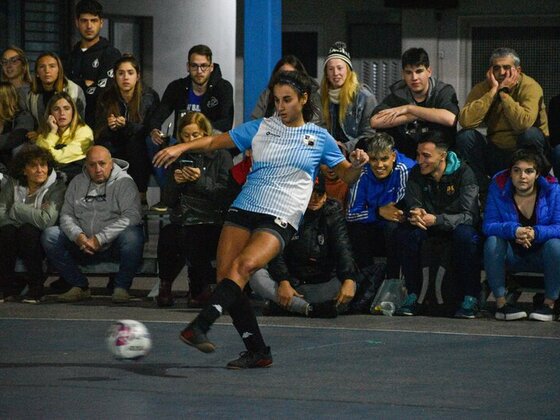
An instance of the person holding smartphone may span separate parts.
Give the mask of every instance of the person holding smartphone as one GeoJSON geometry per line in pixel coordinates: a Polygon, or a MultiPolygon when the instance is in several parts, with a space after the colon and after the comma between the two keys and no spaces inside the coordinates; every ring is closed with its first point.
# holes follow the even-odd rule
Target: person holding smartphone
{"type": "MultiPolygon", "coordinates": [[[[170,218],[171,222],[160,231],[157,253],[160,267],[160,287],[156,302],[161,307],[170,306],[174,304],[171,291],[173,282],[185,265],[185,260],[189,261],[190,304],[195,305],[205,302],[210,296],[209,282],[217,276],[210,262],[215,258],[218,241],[223,221],[223,213],[228,204],[226,191],[228,187],[229,171],[233,164],[231,156],[225,149],[201,154],[183,154],[168,170],[168,180],[164,188],[162,200],[164,206],[171,208],[170,218]]],[[[191,112],[186,113],[179,121],[178,130],[180,143],[187,143],[199,138],[212,134],[212,124],[201,112],[191,112]]]]}

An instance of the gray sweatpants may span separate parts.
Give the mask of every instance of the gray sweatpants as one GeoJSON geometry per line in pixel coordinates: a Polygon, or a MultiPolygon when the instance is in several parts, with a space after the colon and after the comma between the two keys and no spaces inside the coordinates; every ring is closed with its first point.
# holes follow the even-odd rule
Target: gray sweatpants
{"type": "MultiPolygon", "coordinates": [[[[287,309],[291,312],[306,314],[308,305],[310,304],[323,302],[335,299],[341,287],[341,283],[335,276],[325,283],[313,284],[303,284],[294,289],[304,297],[302,298],[295,296],[291,300],[290,305],[287,309]]],[[[252,290],[265,299],[270,300],[278,304],[278,299],[277,294],[278,284],[271,277],[269,273],[266,269],[260,269],[251,276],[250,283],[252,290]]]]}

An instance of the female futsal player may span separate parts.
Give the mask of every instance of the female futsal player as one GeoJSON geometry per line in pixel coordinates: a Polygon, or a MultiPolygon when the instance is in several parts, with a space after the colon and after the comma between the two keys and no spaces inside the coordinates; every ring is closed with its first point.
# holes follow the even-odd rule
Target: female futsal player
{"type": "Polygon", "coordinates": [[[215,348],[206,335],[211,326],[223,312],[227,310],[247,349],[239,358],[228,363],[227,368],[236,369],[266,367],[272,364],[270,348],[266,346],[249,300],[243,291],[252,273],[263,267],[279,253],[297,230],[310,198],[319,165],[323,163],[334,169],[337,174],[348,183],[355,181],[361,172],[361,167],[368,162],[368,155],[361,150],[356,150],[350,155],[351,162],[345,160],[334,139],[323,129],[309,122],[313,115],[313,108],[309,100],[312,84],[309,78],[298,72],[283,72],[276,75],[272,84],[276,113],[274,117],[250,121],[228,132],[163,149],[154,158],[154,165],[167,167],[184,152],[205,152],[216,149],[237,147],[241,152],[251,147],[253,159],[252,169],[243,188],[227,213],[217,249],[217,271],[218,285],[205,308],[198,315],[180,334],[181,341],[203,352],[212,352],[215,348]]]}

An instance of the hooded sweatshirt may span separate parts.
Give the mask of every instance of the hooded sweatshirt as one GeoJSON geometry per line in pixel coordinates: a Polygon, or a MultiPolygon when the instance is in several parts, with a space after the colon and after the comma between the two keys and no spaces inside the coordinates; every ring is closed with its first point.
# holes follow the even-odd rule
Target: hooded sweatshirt
{"type": "Polygon", "coordinates": [[[418,165],[411,169],[409,176],[404,199],[399,207],[409,211],[414,208],[421,208],[436,216],[436,221],[433,227],[440,230],[449,231],[454,230],[459,224],[463,224],[476,226],[479,219],[478,192],[479,188],[473,171],[466,163],[460,160],[454,152],[448,151],[445,172],[438,182],[430,175],[422,175],[418,165]]]}
{"type": "Polygon", "coordinates": [[[113,240],[128,227],[138,225],[142,220],[140,199],[137,187],[132,178],[126,172],[129,166],[127,162],[113,157],[113,168],[107,181],[98,185],[92,181],[84,166],[82,173],[75,177],[69,184],[60,216],[60,228],[73,243],[81,232],[85,233],[89,237],[95,235],[103,251],[108,248],[113,240]],[[86,201],[85,196],[101,196],[105,194],[105,200],[98,201],[96,200],[86,201]]]}

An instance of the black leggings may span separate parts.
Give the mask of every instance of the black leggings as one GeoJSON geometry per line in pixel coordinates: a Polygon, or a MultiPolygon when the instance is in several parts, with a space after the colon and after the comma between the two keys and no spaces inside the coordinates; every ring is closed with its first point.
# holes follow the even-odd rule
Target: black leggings
{"type": "Polygon", "coordinates": [[[0,227],[0,282],[3,289],[13,283],[15,275],[15,264],[18,257],[22,259],[29,275],[31,282],[38,286],[43,284],[44,280],[43,265],[44,253],[40,239],[42,231],[33,225],[28,224],[24,224],[18,228],[14,225],[7,225],[0,227]]]}
{"type": "Polygon", "coordinates": [[[210,283],[214,283],[216,275],[211,263],[216,257],[217,246],[221,230],[221,225],[207,224],[181,226],[177,224],[169,224],[160,231],[157,253],[159,266],[160,278],[164,281],[173,282],[185,265],[187,259],[190,264],[189,273],[191,296],[196,297],[206,289],[210,283]]]}

